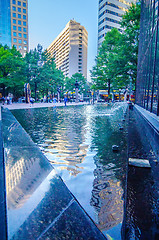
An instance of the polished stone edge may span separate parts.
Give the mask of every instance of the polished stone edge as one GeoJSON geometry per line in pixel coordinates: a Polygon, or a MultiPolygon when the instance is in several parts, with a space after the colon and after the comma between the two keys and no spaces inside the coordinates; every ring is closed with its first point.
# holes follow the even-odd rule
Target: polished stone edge
{"type": "Polygon", "coordinates": [[[58,221],[59,221],[60,218],[67,209],[71,206],[74,201],[75,203],[75,199],[71,199],[71,200],[68,204],[60,213],[48,227],[43,231],[37,239],[38,240],[43,237],[46,232],[51,228],[52,228],[54,224],[58,221]]]}
{"type": "Polygon", "coordinates": [[[145,109],[135,104],[135,108],[139,111],[142,116],[151,126],[154,130],[158,132],[159,135],[159,117],[157,116],[153,113],[152,113],[145,109]]]}
{"type": "Polygon", "coordinates": [[[4,156],[4,152],[2,138],[2,123],[0,120],[0,235],[1,239],[6,240],[7,238],[7,225],[6,208],[6,199],[5,182],[5,175],[4,156]]]}
{"type": "MultiPolygon", "coordinates": [[[[66,207],[66,208],[62,210],[62,211],[56,218],[41,234],[38,239],[42,237],[55,223],[59,221],[61,216],[70,208],[73,203],[76,203],[78,206],[81,212],[85,213],[85,218],[89,218],[90,222],[89,226],[86,227],[89,229],[91,229],[91,226],[98,232],[99,236],[98,240],[99,239],[107,239],[103,234],[98,228],[94,222],[91,218],[83,208],[74,196],[67,187],[61,178],[62,177],[59,177],[66,187],[68,191],[69,191],[73,198],[66,207]]],[[[47,158],[41,151],[39,148],[33,141],[26,131],[25,131],[23,127],[22,130],[26,133],[26,137],[31,140],[32,145],[37,148],[38,151],[40,151],[42,157],[45,158],[49,165],[54,169],[54,168],[49,162],[47,158]]],[[[2,109],[2,125],[3,123],[3,112],[6,113],[6,111],[11,118],[8,120],[12,121],[12,120],[16,122],[22,127],[20,124],[13,115],[10,111],[9,109],[2,109]]],[[[5,221],[4,224],[5,230],[7,227],[7,221],[5,221]]],[[[6,201],[5,203],[5,211],[6,213],[6,201]]],[[[6,235],[6,238],[2,238],[3,240],[7,239],[7,237],[6,235]]],[[[5,214],[5,218],[7,219],[6,214],[5,214]]],[[[81,223],[77,222],[78,225],[81,225],[79,224],[81,223]]],[[[6,234],[7,234],[7,230],[6,229],[6,234]]],[[[1,140],[2,142],[2,138],[1,136],[1,140]]],[[[25,148],[25,146],[22,147],[25,148]]],[[[4,172],[5,175],[5,170],[4,172]]],[[[11,147],[13,147],[12,145],[11,147]]],[[[3,168],[5,169],[5,167],[3,168]]],[[[4,188],[5,189],[5,185],[4,188]]],[[[3,191],[5,192],[5,190],[3,191]]],[[[69,216],[68,217],[69,219],[69,216]]]]}
{"type": "Polygon", "coordinates": [[[135,105],[135,109],[134,109],[138,114],[139,120],[139,124],[142,129],[144,132],[151,146],[151,147],[155,153],[157,161],[159,162],[159,127],[159,117],[152,113],[148,111],[137,105],[135,105]]]}

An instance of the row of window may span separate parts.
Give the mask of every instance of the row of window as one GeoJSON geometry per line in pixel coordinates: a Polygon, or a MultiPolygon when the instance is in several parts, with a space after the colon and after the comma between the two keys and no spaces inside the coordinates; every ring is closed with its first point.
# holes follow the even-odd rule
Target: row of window
{"type": "Polygon", "coordinates": [[[102,35],[98,37],[98,41],[99,40],[104,37],[104,34],[102,34],[102,35]]]}
{"type": "MultiPolygon", "coordinates": [[[[17,26],[13,25],[13,30],[15,30],[15,32],[18,28],[18,31],[22,31],[22,27],[18,27],[17,29],[17,26]]],[[[27,32],[27,29],[25,28],[23,28],[23,32],[27,32]]]]}
{"type": "MultiPolygon", "coordinates": [[[[18,6],[22,6],[22,2],[20,1],[12,0],[12,4],[16,4],[15,5],[17,4],[18,6]]],[[[26,3],[24,1],[23,3],[23,7],[26,7],[26,3]]]]}
{"type": "MultiPolygon", "coordinates": [[[[13,13],[12,15],[15,19],[18,15],[19,20],[20,19],[22,18],[22,15],[20,14],[13,13]]],[[[26,15],[24,15],[23,14],[23,19],[26,20],[26,15]]]]}
{"type": "Polygon", "coordinates": [[[108,29],[112,29],[114,27],[107,25],[104,26],[98,30],[98,33],[107,28],[108,29]]]}
{"type": "MultiPolygon", "coordinates": [[[[14,43],[17,42],[17,39],[15,38],[13,38],[13,41],[14,43]]],[[[18,42],[21,43],[22,43],[22,40],[20,39],[18,39],[18,42]]],[[[26,34],[23,34],[23,37],[26,38],[27,38],[26,34]]],[[[26,41],[25,44],[27,43],[26,41]]]]}
{"type": "Polygon", "coordinates": [[[120,21],[106,17],[107,18],[105,18],[101,21],[99,22],[98,26],[102,24],[103,22],[107,21],[115,23],[120,24],[120,21]]]}
{"type": "Polygon", "coordinates": [[[103,0],[100,0],[99,3],[100,4],[103,0]]]}
{"type": "Polygon", "coordinates": [[[122,17],[122,14],[112,11],[108,10],[106,10],[100,14],[99,17],[100,18],[101,17],[107,13],[117,16],[122,17]]]}
{"type": "Polygon", "coordinates": [[[99,11],[107,5],[108,5],[115,8],[120,9],[124,11],[128,10],[115,4],[109,2],[105,2],[99,9],[99,11]]]}
{"type": "MultiPolygon", "coordinates": [[[[18,22],[18,25],[22,25],[22,21],[20,20],[17,21],[16,19],[13,19],[13,24],[17,24],[18,22]]],[[[26,26],[26,21],[23,21],[23,26],[26,26]]]]}
{"type": "MultiPolygon", "coordinates": [[[[19,48],[17,49],[22,50],[22,46],[20,44],[18,47],[15,45],[14,46],[16,49],[19,48]]],[[[26,52],[27,49],[28,48],[24,46],[23,48],[26,52]]]]}
{"type": "MultiPolygon", "coordinates": [[[[22,12],[23,9],[23,13],[26,13],[26,9],[24,8],[22,9],[18,7],[17,10],[18,12],[22,12]]],[[[14,6],[12,6],[12,10],[15,11],[16,11],[16,7],[14,6]]]]}
{"type": "MultiPolygon", "coordinates": [[[[15,37],[19,36],[17,37],[22,37],[22,33],[13,32],[13,36],[15,37]]],[[[25,33],[25,35],[26,35],[26,34],[25,33]]],[[[26,37],[25,36],[25,38],[26,38],[26,37]]]]}
{"type": "Polygon", "coordinates": [[[113,27],[108,25],[105,25],[105,26],[101,28],[98,32],[100,32],[105,29],[113,29],[113,27]]]}

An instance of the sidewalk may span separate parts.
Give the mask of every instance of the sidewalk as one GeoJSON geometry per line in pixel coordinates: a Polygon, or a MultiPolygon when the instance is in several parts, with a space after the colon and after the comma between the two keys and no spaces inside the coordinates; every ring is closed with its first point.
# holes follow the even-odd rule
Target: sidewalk
{"type": "MultiPolygon", "coordinates": [[[[65,106],[65,103],[63,102],[61,103],[36,103],[32,104],[26,103],[14,103],[9,105],[5,104],[5,105],[0,104],[0,107],[7,108],[10,110],[19,109],[27,109],[34,108],[49,107],[54,107],[65,106]]],[[[67,106],[82,105],[87,105],[90,103],[86,102],[81,102],[77,103],[73,102],[74,103],[67,103],[67,106]]],[[[1,110],[0,112],[0,121],[1,119],[1,110]]]]}

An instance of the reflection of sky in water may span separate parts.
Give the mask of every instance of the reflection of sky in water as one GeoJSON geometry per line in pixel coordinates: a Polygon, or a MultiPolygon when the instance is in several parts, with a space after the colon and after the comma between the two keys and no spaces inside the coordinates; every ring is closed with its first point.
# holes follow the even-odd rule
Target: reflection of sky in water
{"type": "Polygon", "coordinates": [[[124,125],[123,118],[126,108],[125,104],[116,104],[112,106],[108,105],[101,105],[58,108],[47,108],[23,110],[14,110],[13,113],[32,138],[39,146],[56,169],[71,191],[80,203],[97,224],[104,234],[109,233],[109,235],[115,239],[120,239],[120,226],[123,216],[123,202],[122,198],[125,181],[126,143],[126,131],[119,131],[119,126],[124,125]],[[114,143],[120,146],[120,153],[113,153],[111,148],[114,143]]]}

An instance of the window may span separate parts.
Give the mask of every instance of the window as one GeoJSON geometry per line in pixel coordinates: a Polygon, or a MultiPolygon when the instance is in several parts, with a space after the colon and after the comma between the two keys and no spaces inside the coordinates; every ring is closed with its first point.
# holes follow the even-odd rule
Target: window
{"type": "Polygon", "coordinates": [[[24,44],[27,44],[27,42],[28,41],[24,40],[24,44]]]}
{"type": "Polygon", "coordinates": [[[22,49],[22,46],[19,46],[19,49],[22,49]]]}
{"type": "Polygon", "coordinates": [[[18,14],[18,18],[22,19],[21,18],[21,14],[18,14]]]}
{"type": "Polygon", "coordinates": [[[26,28],[23,28],[23,31],[26,32],[26,28]]]}
{"type": "Polygon", "coordinates": [[[15,45],[12,46],[15,47],[17,50],[17,46],[15,45]]]}
{"type": "Polygon", "coordinates": [[[23,7],[26,7],[26,3],[23,2],[23,7]]]}
{"type": "Polygon", "coordinates": [[[16,30],[17,29],[15,25],[13,25],[13,30],[16,30]]]}
{"type": "Polygon", "coordinates": [[[26,22],[23,22],[23,25],[26,26],[26,22]]]}
{"type": "Polygon", "coordinates": [[[18,27],[18,31],[22,31],[22,28],[20,27],[18,27]]]}
{"type": "Polygon", "coordinates": [[[23,13],[26,13],[26,9],[23,9],[23,13]]]}
{"type": "Polygon", "coordinates": [[[18,5],[21,6],[21,2],[19,1],[18,0],[18,5]]]}
{"type": "Polygon", "coordinates": [[[20,43],[22,43],[22,40],[20,39],[17,41],[20,43]]]}
{"type": "Polygon", "coordinates": [[[16,19],[13,19],[13,24],[16,24],[16,19]]]}
{"type": "Polygon", "coordinates": [[[13,32],[13,36],[17,36],[16,32],[13,32]]]}
{"type": "Polygon", "coordinates": [[[17,34],[19,35],[17,36],[22,37],[22,34],[20,33],[17,34]]]}
{"type": "Polygon", "coordinates": [[[14,5],[12,8],[13,11],[16,11],[16,7],[14,5]]]}
{"type": "Polygon", "coordinates": [[[16,0],[12,0],[12,4],[16,4],[16,0]]]}
{"type": "Polygon", "coordinates": [[[24,50],[27,50],[27,47],[24,47],[24,50]]]}
{"type": "Polygon", "coordinates": [[[22,35],[25,37],[23,38],[27,38],[26,34],[22,35]]]}
{"type": "Polygon", "coordinates": [[[21,25],[21,20],[18,20],[18,24],[21,25]]]}
{"type": "Polygon", "coordinates": [[[25,20],[26,19],[26,15],[23,15],[23,19],[25,20]]]}
{"type": "Polygon", "coordinates": [[[17,38],[16,40],[14,37],[13,42],[17,42],[17,38]]]}
{"type": "Polygon", "coordinates": [[[21,8],[18,8],[18,12],[21,12],[21,8]]]}
{"type": "Polygon", "coordinates": [[[13,13],[13,17],[16,18],[16,13],[13,13]]]}

